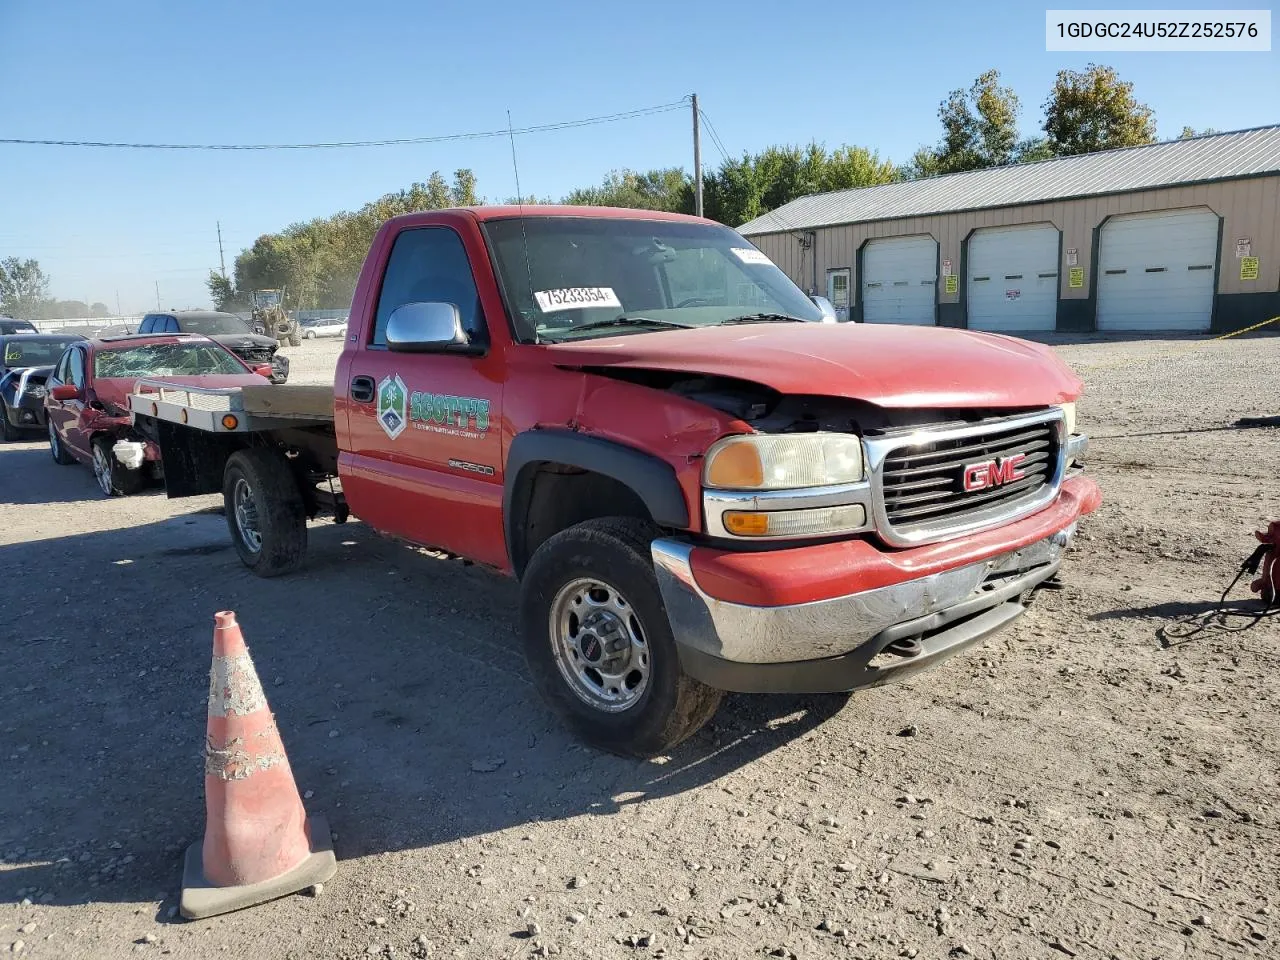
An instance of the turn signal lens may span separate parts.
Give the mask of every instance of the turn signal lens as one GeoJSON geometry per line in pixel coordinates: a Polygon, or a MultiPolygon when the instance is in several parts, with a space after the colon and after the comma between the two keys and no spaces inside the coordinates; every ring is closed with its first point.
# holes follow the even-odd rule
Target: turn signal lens
{"type": "Polygon", "coordinates": [[[774,537],[828,535],[836,535],[860,529],[866,525],[866,511],[862,503],[834,507],[771,512],[753,512],[727,511],[722,516],[722,524],[730,534],[742,537],[774,537]]]}
{"type": "Polygon", "coordinates": [[[221,419],[222,426],[228,430],[233,430],[237,428],[238,424],[238,418],[232,414],[225,414],[221,419]]]}
{"type": "Polygon", "coordinates": [[[706,482],[710,486],[726,489],[750,489],[763,487],[764,481],[764,468],[757,447],[743,438],[743,441],[731,442],[710,454],[706,468],[706,482]]]}
{"type": "Polygon", "coordinates": [[[861,440],[855,435],[830,432],[813,432],[798,434],[774,435],[749,434],[725,438],[713,445],[708,452],[704,469],[704,483],[708,488],[734,490],[781,490],[854,483],[864,480],[864,467],[861,440]]]}

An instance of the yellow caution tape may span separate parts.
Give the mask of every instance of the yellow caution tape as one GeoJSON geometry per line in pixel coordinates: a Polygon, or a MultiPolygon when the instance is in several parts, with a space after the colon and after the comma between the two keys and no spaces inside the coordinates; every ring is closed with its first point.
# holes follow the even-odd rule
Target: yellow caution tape
{"type": "Polygon", "coordinates": [[[1280,316],[1276,316],[1246,328],[1231,332],[1211,339],[1221,340],[1237,336],[1260,328],[1275,322],[1280,321],[1280,316]]]}

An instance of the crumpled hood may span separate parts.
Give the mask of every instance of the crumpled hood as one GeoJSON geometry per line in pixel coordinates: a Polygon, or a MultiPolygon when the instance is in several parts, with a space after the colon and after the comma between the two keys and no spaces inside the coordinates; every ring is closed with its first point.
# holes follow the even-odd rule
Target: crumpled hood
{"type": "Polygon", "coordinates": [[[270,337],[247,333],[245,334],[232,334],[216,335],[211,338],[234,353],[241,354],[250,349],[257,348],[269,348],[274,351],[278,346],[277,341],[270,337]]]}
{"type": "Polygon", "coordinates": [[[763,323],[636,334],[547,346],[554,363],[562,366],[643,369],[723,376],[756,382],[785,394],[839,396],[897,408],[975,408],[1032,407],[1076,400],[1083,384],[1049,347],[1006,336],[945,328],[865,324],[763,323]]]}

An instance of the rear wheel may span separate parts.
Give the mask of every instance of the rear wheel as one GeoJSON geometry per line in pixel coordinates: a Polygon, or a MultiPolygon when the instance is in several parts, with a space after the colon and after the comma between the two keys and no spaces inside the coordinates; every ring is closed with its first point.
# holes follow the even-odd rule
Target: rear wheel
{"type": "Polygon", "coordinates": [[[305,509],[297,484],[288,463],[280,453],[266,448],[236,451],[228,460],[224,473],[223,491],[226,520],[231,537],[242,562],[260,577],[274,577],[293,571],[300,566],[304,558],[307,538],[305,509]]]}
{"type": "Polygon", "coordinates": [[[65,448],[59,436],[52,418],[47,421],[51,454],[55,462],[60,465],[70,465],[76,462],[74,458],[65,448]]]}
{"type": "Polygon", "coordinates": [[[528,666],[541,695],[580,738],[607,751],[643,757],[664,753],[696,732],[714,713],[723,694],[684,675],[654,572],[649,547],[657,531],[650,523],[627,518],[610,518],[584,522],[556,534],[539,547],[530,561],[522,582],[522,629],[528,666]]]}
{"type": "Polygon", "coordinates": [[[146,477],[142,470],[129,470],[119,463],[113,454],[111,441],[107,438],[101,438],[94,441],[92,447],[92,467],[100,488],[106,496],[128,496],[139,492],[145,484],[146,477]]]}

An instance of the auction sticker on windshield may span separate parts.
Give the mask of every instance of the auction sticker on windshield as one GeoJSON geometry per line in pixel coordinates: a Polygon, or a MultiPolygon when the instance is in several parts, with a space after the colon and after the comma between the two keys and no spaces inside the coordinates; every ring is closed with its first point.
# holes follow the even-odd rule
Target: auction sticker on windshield
{"type": "Polygon", "coordinates": [[[761,265],[772,265],[772,261],[762,252],[758,250],[749,248],[731,248],[733,254],[737,256],[742,263],[761,265]]]}
{"type": "Polygon", "coordinates": [[[547,290],[534,292],[534,297],[543,313],[575,309],[600,308],[610,308],[623,309],[621,304],[612,288],[604,287],[582,287],[547,290]]]}

